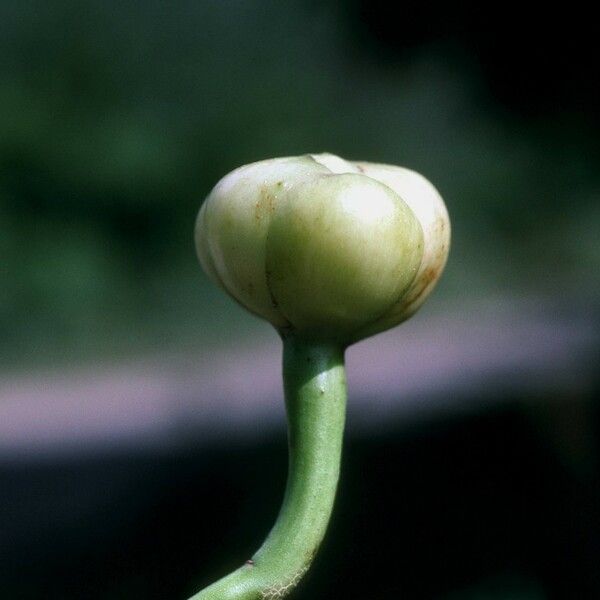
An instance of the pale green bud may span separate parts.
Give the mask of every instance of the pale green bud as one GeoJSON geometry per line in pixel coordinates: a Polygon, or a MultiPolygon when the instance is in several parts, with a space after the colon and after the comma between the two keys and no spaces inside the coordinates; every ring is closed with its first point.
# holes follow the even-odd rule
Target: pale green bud
{"type": "Polygon", "coordinates": [[[295,333],[302,336],[349,343],[400,323],[419,307],[441,274],[449,249],[449,219],[441,197],[429,182],[414,172],[398,167],[365,163],[352,163],[329,154],[267,160],[240,167],[224,177],[214,188],[203,205],[197,219],[195,237],[200,261],[206,272],[247,309],[269,321],[284,334],[295,333]]]}

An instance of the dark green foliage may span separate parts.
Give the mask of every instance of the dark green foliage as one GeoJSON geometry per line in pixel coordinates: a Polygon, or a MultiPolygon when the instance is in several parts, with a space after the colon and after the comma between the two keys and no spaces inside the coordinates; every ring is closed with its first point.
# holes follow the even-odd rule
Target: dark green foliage
{"type": "MultiPolygon", "coordinates": [[[[0,5],[0,359],[6,365],[121,352],[194,342],[202,335],[228,333],[214,314],[229,314],[230,303],[213,291],[199,273],[192,245],[192,224],[202,198],[218,178],[236,166],[264,157],[329,150],[346,156],[402,164],[427,174],[442,192],[455,223],[453,253],[437,297],[462,295],[466,285],[487,294],[517,288],[554,293],[557,287],[587,284],[589,262],[598,260],[597,128],[568,103],[526,119],[502,108],[473,54],[461,48],[460,38],[431,40],[412,30],[409,46],[383,58],[365,50],[366,25],[356,21],[352,3],[343,9],[334,2],[191,2],[166,3],[4,0],[0,5]]],[[[235,327],[249,321],[231,309],[235,327]]]]}

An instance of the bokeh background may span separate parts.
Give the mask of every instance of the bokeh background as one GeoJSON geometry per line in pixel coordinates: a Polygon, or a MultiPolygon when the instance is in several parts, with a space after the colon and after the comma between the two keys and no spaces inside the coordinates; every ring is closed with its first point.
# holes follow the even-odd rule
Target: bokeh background
{"type": "Polygon", "coordinates": [[[598,437],[600,254],[600,92],[597,49],[598,24],[576,4],[537,12],[521,3],[391,5],[381,0],[66,1],[2,0],[0,7],[0,590],[4,598],[62,600],[181,599],[249,557],[274,520],[285,481],[286,453],[277,335],[218,291],[199,270],[193,249],[192,228],[200,203],[217,180],[236,166],[268,157],[328,151],[350,158],[405,165],[425,174],[444,195],[453,222],[453,246],[447,270],[433,297],[415,318],[400,329],[361,343],[348,352],[351,393],[344,469],[336,513],[325,545],[297,598],[534,599],[600,597],[600,505],[598,437]]]}

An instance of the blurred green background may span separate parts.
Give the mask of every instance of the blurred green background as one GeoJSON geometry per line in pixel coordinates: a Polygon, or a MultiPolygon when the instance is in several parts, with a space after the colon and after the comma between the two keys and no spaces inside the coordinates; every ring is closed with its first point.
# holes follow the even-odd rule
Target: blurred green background
{"type": "MultiPolygon", "coordinates": [[[[3,369],[112,357],[190,344],[201,346],[209,336],[229,339],[258,326],[213,288],[197,267],[192,240],[193,223],[200,203],[217,180],[234,167],[266,157],[328,151],[350,158],[401,164],[424,173],[439,188],[451,212],[454,236],[451,260],[434,302],[439,306],[468,303],[477,297],[531,294],[597,298],[600,262],[599,133],[594,62],[576,38],[586,33],[572,30],[573,40],[559,46],[545,22],[533,30],[534,19],[515,26],[505,11],[493,8],[487,16],[462,8],[405,6],[398,15],[383,3],[290,1],[123,2],[3,1],[0,5],[0,274],[0,363],[3,369]]],[[[551,26],[562,17],[550,13],[551,26]]]]}
{"type": "MultiPolygon", "coordinates": [[[[403,165],[424,173],[440,191],[452,216],[453,238],[448,268],[431,299],[405,330],[420,352],[413,370],[398,361],[398,373],[419,379],[417,421],[396,412],[361,431],[360,418],[403,404],[393,389],[387,406],[357,386],[364,411],[351,423],[339,504],[328,540],[299,598],[514,599],[592,599],[600,596],[600,500],[598,406],[600,263],[600,81],[597,56],[597,21],[576,4],[537,11],[520,3],[388,3],[381,0],[144,0],[0,0],[0,433],[0,551],[0,595],[16,599],[155,600],[182,598],[245,558],[273,521],[286,474],[283,423],[273,431],[259,422],[265,414],[207,397],[266,345],[274,345],[275,333],[233,303],[202,274],[194,254],[193,225],[200,204],[218,179],[239,165],[269,157],[328,151],[349,158],[403,165]],[[223,357],[223,372],[201,371],[200,380],[177,385],[152,378],[154,365],[177,364],[213,355],[223,357]],[[127,380],[131,364],[151,356],[151,367],[107,399],[100,369],[125,365],[115,376],[127,380]],[[171,442],[146,446],[139,453],[147,406],[155,407],[171,442]],[[59,423],[77,442],[63,454],[46,449],[62,435],[59,423]],[[436,381],[448,379],[441,405],[428,404],[436,381]],[[47,406],[63,387],[69,391],[56,411],[47,406]],[[447,373],[434,359],[442,353],[455,361],[447,373]],[[223,430],[208,431],[216,414],[223,430]],[[108,446],[94,446],[99,430],[108,446]],[[80,371],[90,380],[78,389],[80,371]],[[125,417],[143,420],[135,429],[125,417]]],[[[246,388],[261,389],[259,380],[242,373],[246,388]]],[[[395,356],[393,340],[380,353],[395,356]]]]}

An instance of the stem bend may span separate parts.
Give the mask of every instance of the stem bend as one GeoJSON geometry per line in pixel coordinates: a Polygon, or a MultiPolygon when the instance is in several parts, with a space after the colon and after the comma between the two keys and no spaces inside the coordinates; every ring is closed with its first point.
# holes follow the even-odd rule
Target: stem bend
{"type": "Polygon", "coordinates": [[[323,538],[331,515],[339,476],[346,403],[346,384],[343,347],[334,344],[301,340],[288,336],[284,339],[283,374],[288,425],[289,465],[288,479],[282,506],[277,521],[263,544],[248,563],[193,596],[190,600],[270,600],[284,598],[291,592],[309,568],[323,538]]]}

